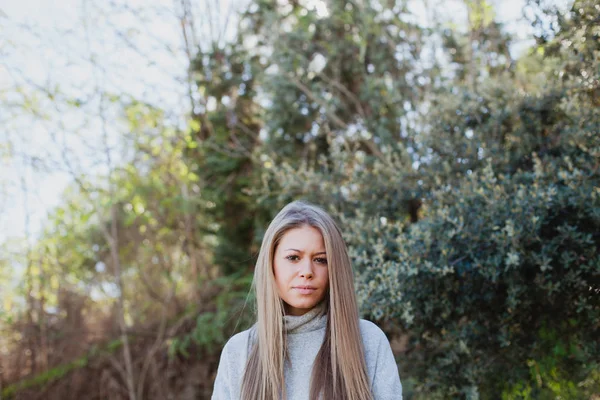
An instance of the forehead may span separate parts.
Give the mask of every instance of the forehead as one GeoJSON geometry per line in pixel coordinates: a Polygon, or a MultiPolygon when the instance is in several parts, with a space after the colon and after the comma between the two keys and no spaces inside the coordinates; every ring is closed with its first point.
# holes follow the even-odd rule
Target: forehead
{"type": "Polygon", "coordinates": [[[285,232],[280,241],[278,248],[284,250],[290,248],[301,250],[307,248],[318,248],[324,250],[325,246],[323,237],[320,231],[313,227],[306,225],[300,227],[291,229],[285,232]]]}

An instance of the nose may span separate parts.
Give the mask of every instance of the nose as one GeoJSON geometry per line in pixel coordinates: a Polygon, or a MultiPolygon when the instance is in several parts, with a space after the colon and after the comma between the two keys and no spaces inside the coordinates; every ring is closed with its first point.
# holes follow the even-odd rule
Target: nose
{"type": "Polygon", "coordinates": [[[313,275],[312,264],[311,260],[308,260],[308,261],[304,263],[303,262],[299,272],[300,276],[306,279],[312,279],[313,275]]]}

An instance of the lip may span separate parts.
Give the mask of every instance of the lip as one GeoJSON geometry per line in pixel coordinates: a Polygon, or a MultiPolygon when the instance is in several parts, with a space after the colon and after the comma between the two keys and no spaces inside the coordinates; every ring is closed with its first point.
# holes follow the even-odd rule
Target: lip
{"type": "Polygon", "coordinates": [[[311,294],[315,292],[316,290],[316,288],[312,286],[295,286],[292,288],[301,294],[311,294]]]}

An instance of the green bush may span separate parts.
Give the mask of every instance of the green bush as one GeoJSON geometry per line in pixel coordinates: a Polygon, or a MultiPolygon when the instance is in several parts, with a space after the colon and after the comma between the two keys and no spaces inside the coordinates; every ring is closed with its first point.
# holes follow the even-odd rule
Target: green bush
{"type": "Polygon", "coordinates": [[[328,204],[341,220],[357,273],[357,286],[361,308],[367,317],[397,325],[411,334],[411,349],[399,360],[415,393],[429,396],[479,398],[498,398],[502,392],[511,399],[520,391],[536,398],[546,392],[574,399],[588,390],[579,386],[597,367],[600,308],[600,297],[594,289],[600,286],[600,179],[598,167],[600,145],[597,135],[591,134],[592,120],[578,117],[577,124],[588,128],[581,130],[564,125],[557,155],[531,156],[531,168],[510,174],[496,173],[489,159],[486,167],[451,181],[444,181],[427,193],[419,222],[409,224],[400,196],[394,205],[393,196],[385,197],[386,189],[394,192],[397,179],[392,178],[399,164],[377,162],[363,169],[355,153],[334,152],[333,165],[337,165],[337,173],[325,174],[313,169],[293,170],[278,169],[272,176],[284,187],[283,195],[302,194],[318,202],[328,192],[334,200],[328,204]],[[376,204],[389,206],[385,210],[365,201],[376,185],[381,196],[376,204]],[[347,190],[354,182],[356,191],[347,190]]]}
{"type": "Polygon", "coordinates": [[[376,244],[351,239],[354,259],[361,273],[358,278],[359,296],[364,309],[376,318],[396,319],[413,333],[413,344],[423,358],[419,377],[430,384],[456,387],[456,394],[496,387],[497,383],[517,381],[528,374],[527,360],[545,357],[545,349],[539,346],[542,326],[553,333],[561,343],[581,345],[580,356],[563,362],[579,365],[594,360],[600,350],[594,338],[599,337],[599,297],[588,289],[600,285],[600,200],[598,172],[582,166],[575,167],[569,158],[563,163],[544,163],[537,158],[535,172],[525,172],[509,176],[498,176],[489,168],[474,174],[459,186],[445,186],[433,192],[428,202],[426,215],[419,223],[400,227],[388,227],[375,220],[369,228],[379,231],[380,241],[376,244]]]}
{"type": "Polygon", "coordinates": [[[207,354],[216,354],[232,335],[251,326],[253,322],[253,293],[250,289],[252,279],[252,275],[247,273],[238,273],[218,278],[210,282],[210,289],[215,293],[214,297],[207,297],[204,304],[200,304],[200,310],[194,308],[190,311],[196,313],[194,325],[184,333],[174,338],[169,341],[169,355],[182,354],[185,358],[190,356],[189,350],[193,344],[197,350],[207,354]]]}
{"type": "Polygon", "coordinates": [[[330,152],[317,166],[278,165],[265,174],[269,194],[275,193],[281,203],[301,196],[325,206],[340,219],[355,267],[359,302],[364,315],[410,335],[409,347],[398,359],[408,396],[419,398],[517,399],[589,398],[599,391],[600,284],[600,122],[598,72],[600,50],[597,31],[589,28],[594,2],[578,1],[568,19],[559,19],[561,29],[554,40],[538,48],[511,72],[491,77],[474,88],[460,82],[431,96],[428,111],[413,133],[412,147],[384,148],[377,158],[347,144],[331,143],[330,152]]]}

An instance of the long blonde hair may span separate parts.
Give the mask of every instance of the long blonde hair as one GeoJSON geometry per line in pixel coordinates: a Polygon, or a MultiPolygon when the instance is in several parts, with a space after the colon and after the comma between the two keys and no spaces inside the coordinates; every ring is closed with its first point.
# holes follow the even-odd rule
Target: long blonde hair
{"type": "Polygon", "coordinates": [[[264,236],[254,274],[254,286],[256,293],[257,308],[256,338],[249,356],[243,378],[241,390],[241,400],[277,400],[286,398],[284,379],[284,362],[286,355],[286,340],[283,323],[284,308],[274,283],[273,260],[276,248],[282,237],[288,230],[306,225],[317,228],[323,236],[328,262],[329,288],[326,298],[327,322],[325,338],[314,362],[310,388],[310,399],[315,400],[319,398],[338,400],[372,400],[359,325],[359,318],[353,279],[352,266],[340,230],[330,215],[320,208],[305,202],[295,201],[284,207],[271,222],[264,236]]]}

